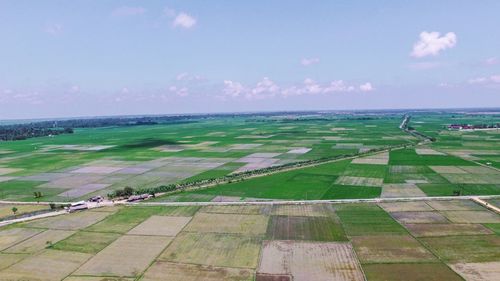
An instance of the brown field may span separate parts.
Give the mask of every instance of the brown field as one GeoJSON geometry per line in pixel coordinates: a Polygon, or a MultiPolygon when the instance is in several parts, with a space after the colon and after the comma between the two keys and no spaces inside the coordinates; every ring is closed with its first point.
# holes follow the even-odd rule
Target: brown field
{"type": "Polygon", "coordinates": [[[347,240],[343,229],[338,220],[331,217],[302,217],[280,216],[272,216],[267,231],[266,239],[277,240],[298,240],[321,241],[343,241],[347,240]]]}
{"type": "Polygon", "coordinates": [[[250,235],[254,235],[265,234],[267,227],[268,217],[261,215],[251,215],[229,214],[201,213],[201,212],[195,215],[192,220],[185,229],[185,231],[196,232],[228,233],[236,233],[250,235]]]}
{"type": "Polygon", "coordinates": [[[294,281],[311,280],[319,281],[326,280],[332,281],[343,280],[358,281],[364,280],[363,274],[353,251],[352,246],[348,243],[320,243],[306,242],[284,241],[264,241],[262,252],[262,257],[259,266],[258,273],[285,275],[292,275],[294,281]]]}
{"type": "Polygon", "coordinates": [[[480,224],[454,224],[449,223],[445,224],[405,224],[405,226],[414,236],[419,237],[445,236],[454,235],[472,235],[489,234],[493,234],[493,232],[487,228],[480,224]]]}
{"type": "Polygon", "coordinates": [[[445,155],[444,153],[428,148],[417,148],[415,150],[418,155],[445,155]]]}
{"type": "Polygon", "coordinates": [[[464,170],[469,173],[476,174],[481,174],[485,175],[492,174],[499,174],[497,173],[499,172],[494,169],[486,167],[478,166],[459,166],[460,169],[464,170]]]}
{"type": "Polygon", "coordinates": [[[360,236],[352,237],[352,241],[358,257],[361,263],[388,263],[415,262],[432,261],[436,258],[416,240],[412,237],[408,235],[383,235],[371,236],[360,236]]]}
{"type": "Polygon", "coordinates": [[[12,228],[14,229],[9,229],[0,231],[0,251],[10,247],[37,234],[43,231],[43,230],[36,229],[20,228],[12,228]]]}
{"type": "Polygon", "coordinates": [[[418,263],[414,264],[370,264],[362,265],[367,278],[370,281],[398,281],[402,280],[409,281],[459,281],[463,279],[445,265],[440,263],[418,263]]]}
{"type": "Polygon", "coordinates": [[[257,273],[256,276],[255,281],[292,281],[292,277],[291,275],[281,274],[273,274],[257,273]]]}
{"type": "Polygon", "coordinates": [[[291,216],[330,216],[334,214],[334,210],[332,206],[327,204],[321,205],[317,204],[309,205],[274,205],[271,213],[272,215],[291,216]]]}
{"type": "Polygon", "coordinates": [[[389,167],[389,173],[396,174],[404,173],[407,174],[416,174],[419,172],[419,168],[418,166],[400,165],[392,165],[390,166],[389,167]]]}
{"type": "Polygon", "coordinates": [[[121,169],[122,169],[122,167],[104,166],[88,166],[80,168],[71,171],[71,173],[92,174],[109,174],[117,171],[121,169]]]}
{"type": "Polygon", "coordinates": [[[394,212],[390,213],[395,219],[401,223],[409,224],[422,223],[446,223],[449,221],[444,216],[439,213],[434,211],[429,212],[394,212]]]}
{"type": "Polygon", "coordinates": [[[74,275],[88,275],[92,276],[101,275],[108,275],[126,277],[136,276],[142,273],[149,265],[163,250],[173,239],[169,237],[151,236],[146,236],[124,235],[116,240],[93,257],[76,271],[74,275]]]}
{"type": "Polygon", "coordinates": [[[0,176],[2,176],[8,174],[14,173],[22,170],[23,169],[11,168],[0,167],[0,176]]]}
{"type": "Polygon", "coordinates": [[[12,247],[11,247],[4,251],[6,253],[33,253],[44,249],[48,246],[47,242],[50,241],[53,245],[57,242],[66,238],[75,233],[74,231],[58,230],[47,230],[32,237],[12,247]]]}
{"type": "Polygon", "coordinates": [[[485,175],[465,174],[441,174],[441,177],[442,176],[452,183],[474,184],[486,184],[491,183],[495,184],[499,182],[492,181],[494,182],[491,182],[485,175]]]}
{"type": "Polygon", "coordinates": [[[253,281],[253,270],[243,269],[229,268],[208,266],[189,264],[162,262],[155,262],[145,273],[141,280],[144,281],[220,281],[253,281]]]}
{"type": "Polygon", "coordinates": [[[26,257],[28,255],[20,254],[4,254],[0,253],[0,270],[1,270],[10,266],[13,264],[14,264],[26,257]]]}
{"type": "Polygon", "coordinates": [[[248,205],[250,206],[240,205],[223,206],[217,205],[213,205],[211,206],[207,206],[203,207],[200,211],[202,212],[209,213],[234,214],[256,214],[254,215],[266,213],[265,212],[264,208],[265,209],[271,206],[248,205]]]}
{"type": "Polygon", "coordinates": [[[484,211],[443,211],[442,213],[451,221],[455,223],[500,223],[500,216],[492,212],[486,210],[484,211]]]}
{"type": "Polygon", "coordinates": [[[429,166],[429,168],[430,168],[437,173],[442,174],[467,174],[467,172],[463,170],[458,167],[454,166],[429,166]]]}
{"type": "Polygon", "coordinates": [[[128,234],[139,235],[147,235],[170,236],[176,236],[190,221],[192,217],[170,216],[152,216],[146,220],[129,231],[128,234]]]}
{"type": "Polygon", "coordinates": [[[229,267],[256,268],[258,260],[260,247],[260,239],[253,237],[248,237],[231,234],[205,233],[191,233],[181,232],[174,240],[168,248],[160,256],[159,260],[166,261],[214,266],[229,267]]]}
{"type": "Polygon", "coordinates": [[[470,200],[451,200],[449,201],[428,201],[427,204],[436,210],[441,211],[458,210],[465,211],[484,210],[484,208],[476,203],[470,200]]]}
{"type": "Polygon", "coordinates": [[[387,212],[401,212],[414,211],[412,212],[421,211],[432,211],[433,209],[428,205],[424,202],[418,201],[414,202],[399,202],[381,203],[377,204],[381,207],[387,212]]]}
{"type": "Polygon", "coordinates": [[[450,264],[451,268],[461,275],[465,279],[468,281],[481,281],[500,280],[500,261],[495,262],[475,263],[466,263],[450,264]]]}
{"type": "Polygon", "coordinates": [[[375,186],[379,187],[382,186],[383,180],[383,178],[377,178],[363,177],[343,176],[339,176],[335,182],[337,184],[344,185],[365,186],[375,186]]]}
{"type": "Polygon", "coordinates": [[[0,280],[11,281],[13,280],[46,281],[60,280],[72,272],[88,259],[91,255],[87,254],[61,251],[51,250],[47,250],[39,254],[28,257],[0,272],[0,280]]]}
{"type": "Polygon", "coordinates": [[[409,197],[419,197],[426,196],[426,195],[416,184],[410,183],[407,183],[403,184],[383,184],[382,187],[382,192],[381,197],[386,198],[409,197]]]}
{"type": "Polygon", "coordinates": [[[95,277],[77,276],[71,276],[66,278],[62,281],[133,281],[136,279],[134,278],[113,277],[95,277]]]}
{"type": "Polygon", "coordinates": [[[31,227],[44,228],[66,230],[76,230],[84,228],[104,219],[104,218],[110,214],[106,212],[100,212],[87,211],[83,212],[79,212],[66,215],[61,215],[53,217],[42,219],[32,222],[26,224],[26,226],[31,227]]]}

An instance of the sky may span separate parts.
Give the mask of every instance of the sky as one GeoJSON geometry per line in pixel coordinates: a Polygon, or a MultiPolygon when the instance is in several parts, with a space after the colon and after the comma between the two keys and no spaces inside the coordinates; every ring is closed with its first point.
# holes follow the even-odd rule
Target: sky
{"type": "Polygon", "coordinates": [[[265,0],[243,1],[216,0],[210,1],[108,1],[92,0],[52,1],[0,0],[0,119],[13,119],[140,114],[159,114],[294,110],[339,110],[362,109],[483,107],[500,107],[500,0],[385,1],[336,0],[328,1],[265,0]]]}

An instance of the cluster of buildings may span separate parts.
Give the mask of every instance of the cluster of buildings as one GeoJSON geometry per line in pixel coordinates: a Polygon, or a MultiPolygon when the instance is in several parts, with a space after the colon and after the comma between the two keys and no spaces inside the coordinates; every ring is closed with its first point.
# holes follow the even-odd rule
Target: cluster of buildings
{"type": "Polygon", "coordinates": [[[477,125],[463,124],[451,124],[447,126],[448,130],[480,130],[499,129],[500,127],[500,123],[496,123],[498,124],[481,124],[477,125]]]}

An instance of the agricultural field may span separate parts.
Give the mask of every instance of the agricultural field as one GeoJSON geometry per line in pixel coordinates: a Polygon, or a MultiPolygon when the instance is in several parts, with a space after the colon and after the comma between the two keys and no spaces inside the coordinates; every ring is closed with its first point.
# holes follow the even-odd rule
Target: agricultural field
{"type": "Polygon", "coordinates": [[[286,115],[238,116],[206,118],[180,124],[130,126],[78,129],[72,134],[43,137],[19,141],[2,142],[0,149],[0,200],[60,202],[81,200],[96,195],[106,195],[127,186],[137,189],[154,188],[163,185],[186,183],[318,159],[340,159],[323,164],[251,178],[245,178],[206,189],[175,193],[155,200],[161,201],[205,201],[271,199],[325,199],[414,197],[425,196],[449,196],[458,192],[464,195],[476,194],[481,195],[500,194],[500,175],[498,158],[500,154],[498,130],[478,131],[449,131],[444,126],[453,123],[496,123],[499,119],[494,115],[415,113],[409,125],[436,141],[418,145],[419,139],[398,129],[402,114],[384,113],[356,114],[324,113],[313,115],[286,115]],[[384,148],[389,150],[363,155],[370,151],[384,148]]]}
{"type": "Polygon", "coordinates": [[[500,224],[500,216],[473,201],[462,199],[374,203],[297,204],[287,205],[268,203],[245,205],[171,206],[137,206],[105,207],[0,227],[0,280],[62,280],[66,281],[87,280],[145,280],[149,281],[172,280],[292,280],[296,281],[311,280],[401,280],[403,271],[405,280],[496,280],[500,275],[500,236],[495,231],[500,224]]]}

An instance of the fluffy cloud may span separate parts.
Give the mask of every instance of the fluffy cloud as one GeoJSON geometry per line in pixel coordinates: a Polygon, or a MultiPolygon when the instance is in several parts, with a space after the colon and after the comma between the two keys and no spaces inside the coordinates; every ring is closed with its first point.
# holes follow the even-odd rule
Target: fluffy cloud
{"type": "Polygon", "coordinates": [[[360,91],[365,92],[369,92],[374,90],[374,89],[371,83],[368,82],[359,86],[360,91]]]}
{"type": "Polygon", "coordinates": [[[456,45],[457,37],[455,33],[451,32],[446,33],[444,36],[440,36],[440,32],[428,32],[424,31],[420,33],[420,37],[419,41],[414,44],[413,49],[411,56],[418,58],[429,56],[431,55],[434,56],[438,55],[440,51],[450,48],[452,48],[456,45]]]}
{"type": "Polygon", "coordinates": [[[179,27],[187,29],[189,29],[195,26],[197,22],[197,20],[193,17],[185,13],[182,12],[177,15],[176,16],[173,21],[172,24],[174,27],[179,27]]]}
{"type": "Polygon", "coordinates": [[[146,9],[142,7],[135,7],[124,6],[114,9],[111,14],[114,17],[124,17],[141,15],[145,13],[146,11],[146,9]]]}
{"type": "Polygon", "coordinates": [[[478,77],[470,79],[468,81],[469,84],[485,84],[500,83],[500,75],[491,75],[493,76],[485,77],[478,77]]]}
{"type": "Polygon", "coordinates": [[[198,75],[193,75],[186,72],[182,72],[184,73],[180,73],[176,76],[176,80],[179,81],[195,81],[204,80],[204,78],[202,76],[198,75]]]}
{"type": "Polygon", "coordinates": [[[348,85],[342,80],[334,80],[327,84],[321,84],[307,77],[301,84],[284,87],[277,84],[270,79],[266,77],[252,87],[247,87],[238,82],[228,80],[224,80],[223,97],[229,97],[234,98],[243,97],[247,99],[261,99],[275,97],[279,96],[284,97],[308,95],[312,95],[327,94],[341,92],[366,92],[375,90],[371,83],[367,82],[358,86],[348,85]]]}
{"type": "Polygon", "coordinates": [[[308,66],[319,63],[320,62],[319,58],[304,58],[301,60],[301,64],[304,66],[308,66]]]}

